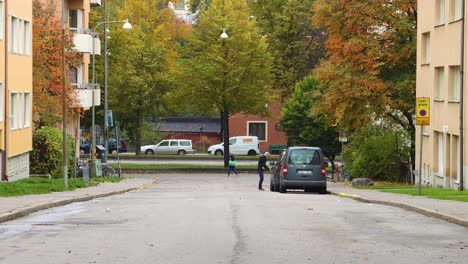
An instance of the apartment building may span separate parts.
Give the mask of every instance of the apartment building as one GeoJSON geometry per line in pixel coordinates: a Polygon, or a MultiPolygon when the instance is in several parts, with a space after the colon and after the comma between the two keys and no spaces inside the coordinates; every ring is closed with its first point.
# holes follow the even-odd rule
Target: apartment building
{"type": "Polygon", "coordinates": [[[0,152],[2,181],[11,181],[23,178],[29,177],[29,153],[32,149],[32,102],[33,98],[32,79],[32,0],[20,0],[10,1],[0,0],[0,152]]]}
{"type": "MultiPolygon", "coordinates": [[[[466,179],[467,172],[465,162],[460,159],[460,152],[463,151],[463,156],[467,155],[466,149],[460,143],[461,98],[462,80],[466,80],[466,72],[462,77],[461,66],[462,17],[467,13],[463,11],[463,0],[438,0],[428,1],[418,1],[417,58],[417,97],[428,97],[430,102],[430,125],[422,127],[422,161],[420,155],[420,140],[421,126],[416,128],[416,168],[418,169],[421,161],[422,168],[421,172],[423,184],[448,188],[459,189],[461,180],[460,163],[463,163],[464,179],[466,179]]],[[[463,121],[465,129],[468,121],[465,105],[463,121]]],[[[464,61],[466,64],[466,44],[467,38],[465,33],[465,50],[464,61]]],[[[465,190],[467,186],[466,180],[463,180],[465,190]]],[[[467,98],[465,91],[463,98],[465,102],[467,98]]],[[[468,133],[463,132],[464,139],[468,133]]]]}
{"type": "MultiPolygon", "coordinates": [[[[64,0],[64,5],[66,21],[68,27],[74,34],[73,42],[75,51],[79,52],[81,57],[81,63],[75,68],[69,69],[69,77],[68,81],[74,89],[77,99],[74,105],[68,106],[75,109],[73,118],[67,121],[67,133],[75,138],[76,154],[79,155],[80,129],[80,121],[82,113],[90,109],[93,105],[94,98],[94,106],[99,106],[101,102],[101,93],[98,85],[93,85],[92,80],[92,74],[89,70],[89,67],[92,62],[93,54],[100,55],[101,47],[99,36],[95,35],[94,39],[89,26],[89,20],[91,8],[101,6],[102,0],[64,0]]],[[[62,8],[62,0],[55,0],[59,17],[61,16],[62,8]]]]}

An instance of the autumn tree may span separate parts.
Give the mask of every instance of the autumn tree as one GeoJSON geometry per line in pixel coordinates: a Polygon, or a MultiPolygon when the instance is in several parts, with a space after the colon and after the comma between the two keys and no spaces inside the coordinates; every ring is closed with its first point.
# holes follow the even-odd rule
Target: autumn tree
{"type": "Polygon", "coordinates": [[[256,19],[261,33],[267,35],[268,51],[273,55],[274,59],[272,72],[274,77],[274,87],[281,92],[285,97],[293,92],[296,83],[309,74],[314,67],[325,54],[324,47],[325,36],[322,31],[313,28],[311,18],[313,14],[312,9],[313,0],[252,0],[248,2],[251,9],[251,13],[256,19]]]}
{"type": "MultiPolygon", "coordinates": [[[[62,112],[61,108],[62,104],[62,49],[61,45],[62,41],[62,30],[60,17],[57,15],[56,6],[53,0],[46,1],[38,0],[34,0],[33,5],[33,89],[34,96],[33,105],[34,120],[35,127],[41,127],[47,125],[55,125],[61,120],[62,112]]],[[[66,63],[65,68],[67,72],[72,67],[76,67],[79,62],[79,54],[72,49],[73,45],[73,33],[66,29],[65,44],[65,57],[66,63]]],[[[67,97],[67,104],[71,106],[75,100],[75,95],[71,86],[68,83],[66,87],[67,97]]]]}
{"type": "MultiPolygon", "coordinates": [[[[383,0],[338,0],[334,1],[322,0],[315,0],[313,8],[314,12],[313,21],[314,25],[324,30],[328,37],[326,42],[327,56],[316,69],[316,76],[322,87],[323,99],[316,110],[327,114],[332,120],[334,124],[340,124],[351,130],[366,125],[375,121],[384,119],[398,124],[414,137],[413,115],[414,115],[416,59],[416,0],[389,1],[383,0]]],[[[414,154],[414,145],[412,149],[414,154]]]]}
{"type": "Polygon", "coordinates": [[[312,111],[314,105],[318,104],[322,97],[320,93],[319,85],[312,73],[296,84],[294,92],[284,103],[280,120],[281,124],[287,136],[290,145],[295,145],[316,146],[322,148],[324,154],[331,162],[334,169],[334,161],[336,154],[340,152],[341,147],[338,140],[339,134],[337,126],[330,126],[330,123],[326,116],[312,111]]]}
{"type": "Polygon", "coordinates": [[[169,70],[172,66],[174,54],[174,43],[172,37],[174,33],[174,13],[166,7],[168,1],[134,0],[128,0],[116,8],[116,19],[129,19],[133,26],[132,30],[125,31],[112,27],[111,39],[107,40],[110,49],[108,77],[109,81],[108,87],[109,91],[109,106],[124,122],[128,122],[134,133],[136,144],[136,153],[140,154],[142,131],[145,121],[161,112],[163,108],[163,96],[170,86],[169,79],[169,70]]]}
{"type": "MultiPolygon", "coordinates": [[[[267,114],[265,104],[271,102],[273,93],[269,86],[271,79],[271,66],[272,60],[267,50],[265,38],[261,36],[257,30],[255,19],[249,19],[249,9],[244,0],[211,0],[208,8],[201,12],[199,19],[192,35],[188,40],[187,44],[181,47],[177,70],[174,77],[177,82],[177,89],[171,92],[172,101],[179,102],[180,107],[187,105],[193,105],[200,111],[209,111],[215,109],[223,119],[224,142],[229,142],[229,127],[228,120],[230,115],[241,112],[248,114],[267,114]],[[224,39],[220,37],[224,28],[226,35],[224,39]]],[[[227,160],[229,152],[229,144],[224,144],[225,166],[227,166],[227,160]]]]}

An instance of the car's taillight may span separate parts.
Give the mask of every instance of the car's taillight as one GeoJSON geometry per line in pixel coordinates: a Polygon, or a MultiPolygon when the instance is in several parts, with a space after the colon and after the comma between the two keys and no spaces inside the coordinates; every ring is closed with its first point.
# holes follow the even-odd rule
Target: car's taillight
{"type": "Polygon", "coordinates": [[[325,167],[322,167],[321,171],[321,175],[325,177],[326,175],[326,171],[325,167]]]}
{"type": "Polygon", "coordinates": [[[283,166],[282,169],[284,175],[287,175],[288,171],[288,167],[287,166],[283,166]]]}

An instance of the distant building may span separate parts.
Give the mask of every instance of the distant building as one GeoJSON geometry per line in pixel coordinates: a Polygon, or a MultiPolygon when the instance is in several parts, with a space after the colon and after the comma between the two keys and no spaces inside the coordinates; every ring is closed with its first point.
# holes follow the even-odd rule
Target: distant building
{"type": "Polygon", "coordinates": [[[271,112],[271,116],[267,117],[263,117],[252,115],[245,115],[242,113],[235,114],[229,118],[229,137],[238,136],[257,136],[260,142],[259,147],[261,152],[267,151],[271,151],[271,145],[287,145],[287,138],[279,123],[279,118],[281,114],[282,103],[279,101],[267,106],[271,112]]]}
{"type": "Polygon", "coordinates": [[[210,145],[219,142],[220,134],[220,118],[182,117],[164,117],[154,121],[153,122],[162,133],[167,133],[166,139],[188,139],[192,140],[193,147],[198,150],[205,149],[210,145]]]}

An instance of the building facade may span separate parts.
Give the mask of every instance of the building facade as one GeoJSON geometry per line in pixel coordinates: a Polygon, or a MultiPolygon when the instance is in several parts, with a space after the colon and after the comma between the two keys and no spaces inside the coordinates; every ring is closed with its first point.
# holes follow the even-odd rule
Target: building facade
{"type": "Polygon", "coordinates": [[[33,98],[32,79],[32,23],[33,19],[32,10],[32,0],[22,0],[10,1],[0,0],[0,121],[0,133],[1,169],[2,181],[12,181],[24,178],[29,177],[29,153],[32,149],[32,102],[33,98]]]}
{"type": "Polygon", "coordinates": [[[229,137],[240,136],[257,136],[259,140],[259,148],[261,152],[270,151],[272,146],[270,145],[287,145],[287,138],[285,134],[282,130],[279,121],[281,114],[282,103],[279,101],[267,106],[272,114],[268,117],[263,117],[252,115],[246,115],[242,113],[235,114],[229,118],[229,137]]]}
{"type": "MultiPolygon", "coordinates": [[[[430,126],[417,126],[416,133],[416,169],[421,168],[422,184],[439,187],[459,189],[461,180],[461,167],[463,167],[463,175],[467,174],[466,163],[461,160],[461,151],[466,156],[465,148],[460,144],[460,129],[462,119],[465,126],[468,122],[465,110],[463,114],[463,119],[460,111],[462,102],[461,97],[462,81],[467,79],[461,73],[462,59],[462,38],[465,43],[463,61],[466,62],[466,47],[467,35],[463,36],[462,27],[464,13],[463,6],[463,0],[436,0],[432,1],[418,1],[417,58],[417,87],[416,96],[429,98],[430,106],[430,126]],[[420,155],[422,142],[422,158],[420,155]]],[[[464,180],[464,186],[466,190],[466,180],[464,180]]],[[[464,100],[468,99],[465,92],[464,100]]],[[[466,138],[466,132],[462,135],[466,138]]]]}

